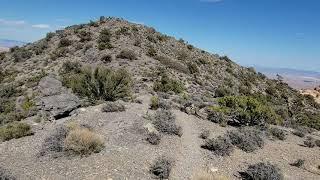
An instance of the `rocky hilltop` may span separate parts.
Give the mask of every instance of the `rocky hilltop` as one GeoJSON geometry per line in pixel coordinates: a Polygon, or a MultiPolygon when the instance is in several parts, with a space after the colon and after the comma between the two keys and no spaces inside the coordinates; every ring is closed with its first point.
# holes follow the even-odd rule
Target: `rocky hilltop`
{"type": "Polygon", "coordinates": [[[302,95],[280,80],[272,80],[250,68],[239,66],[227,57],[209,53],[197,48],[186,42],[160,33],[153,28],[128,22],[122,19],[101,17],[99,21],[92,21],[87,24],[74,25],[47,35],[44,39],[21,47],[14,47],[0,54],[0,102],[0,178],[15,179],[195,179],[252,179],[265,177],[265,179],[319,179],[320,158],[319,154],[320,106],[312,97],[302,95]]]}

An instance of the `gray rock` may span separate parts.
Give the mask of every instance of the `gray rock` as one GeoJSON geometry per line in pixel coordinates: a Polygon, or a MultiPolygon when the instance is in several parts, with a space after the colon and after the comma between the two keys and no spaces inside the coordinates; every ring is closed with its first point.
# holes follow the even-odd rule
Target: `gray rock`
{"type": "Polygon", "coordinates": [[[51,114],[55,119],[59,119],[70,115],[71,112],[80,106],[80,101],[78,97],[71,93],[65,93],[59,95],[49,96],[41,98],[41,104],[42,108],[41,109],[45,111],[49,111],[51,114]]]}
{"type": "Polygon", "coordinates": [[[60,94],[63,88],[62,83],[58,80],[52,77],[48,76],[45,77],[40,80],[40,81],[38,86],[40,91],[43,96],[50,96],[60,94]]]}
{"type": "Polygon", "coordinates": [[[45,112],[49,112],[49,115],[55,119],[58,119],[69,116],[71,112],[80,106],[80,99],[75,95],[69,92],[68,92],[66,88],[63,88],[62,83],[58,80],[52,77],[46,77],[42,78],[39,84],[40,96],[38,99],[37,105],[39,109],[45,112]]]}

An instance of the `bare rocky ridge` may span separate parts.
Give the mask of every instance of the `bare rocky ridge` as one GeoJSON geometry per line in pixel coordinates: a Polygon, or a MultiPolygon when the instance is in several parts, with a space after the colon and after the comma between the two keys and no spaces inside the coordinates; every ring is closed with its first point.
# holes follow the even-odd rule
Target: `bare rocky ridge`
{"type": "MultiPolygon", "coordinates": [[[[159,33],[155,29],[116,18],[101,18],[98,22],[72,26],[54,33],[49,33],[46,38],[20,48],[11,48],[9,52],[0,54],[1,83],[0,94],[0,141],[0,169],[19,179],[151,179],[161,177],[150,171],[150,167],[160,157],[165,156],[173,162],[163,165],[156,170],[169,173],[169,179],[197,179],[196,174],[205,171],[212,177],[223,179],[240,179],[239,171],[245,171],[248,166],[260,162],[271,163],[279,167],[285,179],[319,179],[319,165],[320,160],[318,144],[320,124],[320,109],[314,100],[304,96],[281,81],[269,79],[252,69],[239,66],[225,56],[221,56],[203,51],[183,41],[159,33]],[[264,146],[252,152],[246,152],[232,144],[230,156],[218,156],[214,151],[220,149],[221,144],[213,144],[209,150],[201,147],[209,140],[214,140],[219,136],[227,138],[228,131],[240,129],[244,126],[252,126],[263,133],[264,146]],[[300,168],[289,165],[299,158],[305,160],[304,167],[300,168]],[[207,139],[201,139],[200,135],[206,129],[209,133],[207,139]],[[159,112],[172,112],[164,114],[169,117],[156,118],[159,112]],[[163,125],[159,127],[154,125],[157,119],[163,125]],[[86,133],[75,137],[69,134],[86,133]],[[146,137],[154,138],[151,143],[146,137]],[[280,129],[271,133],[272,128],[280,129]]],[[[251,143],[250,139],[245,139],[243,143],[251,143]]]]}

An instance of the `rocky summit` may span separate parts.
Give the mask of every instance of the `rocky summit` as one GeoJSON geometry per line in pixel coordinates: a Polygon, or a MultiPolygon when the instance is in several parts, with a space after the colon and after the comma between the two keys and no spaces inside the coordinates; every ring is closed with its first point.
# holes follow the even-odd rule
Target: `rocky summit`
{"type": "Polygon", "coordinates": [[[101,17],[100,20],[73,26],[50,33],[44,38],[36,42],[13,48],[0,54],[0,179],[154,179],[183,179],[202,180],[225,179],[319,179],[320,175],[320,105],[311,95],[304,95],[290,87],[280,79],[272,80],[250,68],[239,66],[226,56],[210,53],[197,48],[182,39],[176,39],[158,32],[153,28],[112,17],[101,17]]]}

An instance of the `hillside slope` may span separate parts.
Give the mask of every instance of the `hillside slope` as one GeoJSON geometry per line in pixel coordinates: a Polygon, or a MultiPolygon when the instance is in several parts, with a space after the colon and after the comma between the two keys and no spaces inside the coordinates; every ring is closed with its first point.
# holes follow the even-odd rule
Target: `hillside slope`
{"type": "MultiPolygon", "coordinates": [[[[281,81],[272,80],[250,68],[239,66],[227,57],[208,53],[180,40],[164,35],[149,27],[128,22],[122,19],[101,17],[99,21],[67,27],[54,33],[48,33],[46,38],[19,48],[11,48],[9,52],[0,54],[1,83],[0,92],[0,141],[0,174],[11,174],[19,179],[150,179],[154,177],[177,179],[196,179],[194,174],[205,170],[208,176],[224,176],[231,179],[240,178],[239,171],[245,171],[249,164],[261,162],[270,162],[280,168],[287,180],[296,177],[315,179],[319,177],[317,143],[319,147],[320,113],[319,105],[310,96],[304,96],[281,81]],[[305,161],[305,166],[299,169],[288,164],[300,157],[305,161]],[[277,137],[286,142],[276,141],[277,137]],[[299,134],[296,138],[292,133],[299,134]],[[254,151],[258,153],[247,154],[254,151]],[[308,133],[308,138],[303,136],[308,133]]],[[[268,172],[270,176],[278,176],[278,168],[271,168],[275,172],[268,172]]]]}

